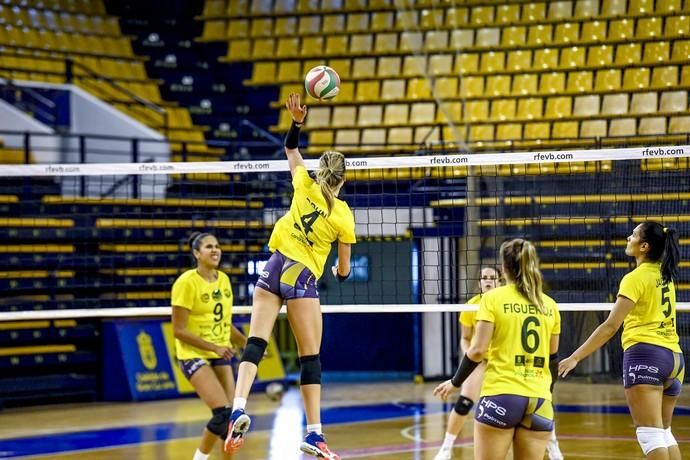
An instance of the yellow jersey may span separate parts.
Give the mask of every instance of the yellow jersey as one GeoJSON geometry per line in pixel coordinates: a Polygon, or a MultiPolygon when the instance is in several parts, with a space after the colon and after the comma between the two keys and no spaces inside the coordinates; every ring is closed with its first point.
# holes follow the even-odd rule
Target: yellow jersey
{"type": "Polygon", "coordinates": [[[513,283],[494,289],[482,295],[476,320],[494,323],[494,330],[487,356],[488,362],[480,396],[488,396],[504,394],[543,398],[550,401],[552,397],[550,392],[551,374],[549,369],[550,341],[552,335],[560,334],[561,320],[555,301],[546,295],[542,295],[544,314],[524,296],[519,292],[513,283]]]}
{"type": "MultiPolygon", "coordinates": [[[[172,288],[172,305],[190,310],[187,329],[205,340],[220,346],[231,346],[231,329],[233,294],[229,278],[225,273],[218,271],[218,279],[213,282],[208,282],[193,268],[183,273],[175,282],[172,288]]],[[[175,339],[177,359],[205,358],[219,358],[214,352],[197,348],[175,339]]]]}
{"type": "Polygon", "coordinates": [[[636,343],[646,343],[667,348],[674,352],[681,352],[676,326],[676,293],[673,281],[664,284],[661,274],[661,263],[643,263],[632,271],[624,276],[621,282],[618,295],[628,298],[636,304],[624,320],[622,343],[624,351],[636,343]]]}
{"type": "Polygon", "coordinates": [[[296,166],[292,182],[294,193],[289,211],[277,221],[269,241],[269,249],[273,252],[277,250],[289,258],[305,265],[319,279],[321,276],[333,242],[337,240],[345,243],[356,244],[354,216],[346,202],[336,198],[332,210],[328,213],[327,203],[321,192],[320,185],[313,180],[303,166],[296,166]]]}
{"type": "MultiPolygon", "coordinates": [[[[464,311],[460,313],[459,321],[461,325],[470,328],[476,328],[476,317],[477,311],[464,311]]],[[[471,298],[465,303],[469,304],[479,304],[481,299],[482,294],[477,294],[471,298]]]]}

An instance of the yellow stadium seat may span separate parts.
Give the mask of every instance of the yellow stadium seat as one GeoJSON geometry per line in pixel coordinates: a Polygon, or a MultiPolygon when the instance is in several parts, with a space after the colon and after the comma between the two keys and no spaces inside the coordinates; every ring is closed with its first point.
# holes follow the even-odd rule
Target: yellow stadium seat
{"type": "Polygon", "coordinates": [[[345,31],[345,15],[339,14],[330,14],[323,16],[322,33],[328,34],[341,33],[345,31]]]}
{"type": "Polygon", "coordinates": [[[458,97],[458,87],[459,85],[457,77],[440,77],[435,79],[435,97],[443,99],[450,99],[458,97]]]}
{"type": "Polygon", "coordinates": [[[299,40],[297,37],[283,37],[279,38],[276,46],[276,56],[284,58],[292,57],[296,56],[298,50],[300,49],[299,40]]]}
{"type": "Polygon", "coordinates": [[[501,5],[497,5],[496,10],[496,14],[495,23],[500,24],[509,24],[516,23],[520,21],[520,5],[516,4],[503,4],[501,5]]]}
{"type": "Polygon", "coordinates": [[[573,46],[571,47],[561,49],[560,66],[562,67],[573,68],[577,68],[585,66],[585,57],[586,49],[582,47],[573,46]]]}
{"type": "Polygon", "coordinates": [[[456,56],[455,67],[455,71],[462,74],[467,73],[477,72],[479,67],[479,53],[473,53],[469,54],[467,53],[463,53],[456,56]]]}
{"type": "MultiPolygon", "coordinates": [[[[280,92],[278,100],[281,102],[286,101],[288,97],[291,93],[295,93],[299,94],[304,99],[305,89],[303,84],[283,84],[280,88],[280,92]]],[[[339,94],[339,100],[342,95],[342,83],[341,85],[341,91],[339,94]]],[[[281,110],[280,113],[286,112],[285,110],[281,110]]]]}
{"type": "Polygon", "coordinates": [[[623,88],[628,89],[645,88],[649,86],[650,80],[650,68],[629,68],[625,69],[623,77],[623,88]]]}
{"type": "Polygon", "coordinates": [[[341,82],[340,91],[338,95],[338,100],[341,102],[347,102],[354,101],[355,86],[354,82],[341,82]]]}
{"type": "Polygon", "coordinates": [[[236,60],[247,59],[250,57],[250,53],[251,41],[247,39],[242,39],[240,40],[234,40],[230,41],[227,58],[231,60],[236,60]]]}
{"type": "Polygon", "coordinates": [[[523,120],[535,120],[541,118],[542,116],[544,104],[544,99],[540,98],[533,97],[529,98],[523,99],[518,100],[517,115],[518,119],[523,120]]]}
{"type": "Polygon", "coordinates": [[[592,90],[593,86],[593,72],[589,71],[575,71],[568,74],[567,83],[567,90],[571,92],[588,92],[592,90]]]}
{"type": "MultiPolygon", "coordinates": [[[[575,7],[575,12],[574,16],[577,18],[590,18],[599,16],[599,12],[600,0],[576,0],[575,7]]],[[[583,32],[583,36],[586,36],[583,32]]]]}
{"type": "Polygon", "coordinates": [[[571,116],[572,112],[572,97],[548,97],[546,103],[545,117],[550,118],[562,118],[571,116]]]}
{"type": "Polygon", "coordinates": [[[666,37],[672,37],[685,36],[690,35],[690,16],[683,15],[679,16],[666,17],[665,22],[664,33],[666,37]]]}
{"type": "Polygon", "coordinates": [[[383,121],[384,125],[392,126],[393,125],[404,125],[408,124],[409,110],[409,104],[386,104],[384,111],[384,119],[383,121]]]}
{"type": "Polygon", "coordinates": [[[682,0],[657,0],[656,8],[656,12],[662,13],[667,12],[672,12],[681,11],[682,7],[682,0]]]}
{"type": "Polygon", "coordinates": [[[680,91],[669,91],[661,94],[660,105],[660,112],[683,112],[687,110],[688,104],[688,92],[684,90],[680,91]]]}
{"type": "Polygon", "coordinates": [[[356,123],[360,126],[366,126],[379,125],[382,123],[383,113],[383,105],[359,105],[359,115],[356,123]]]}
{"type": "Polygon", "coordinates": [[[650,18],[641,18],[637,20],[636,37],[639,38],[653,38],[658,37],[662,35],[662,25],[663,19],[658,17],[652,17],[650,18]]]}
{"type": "Polygon", "coordinates": [[[272,5],[273,1],[271,0],[252,0],[250,3],[250,12],[257,15],[270,13],[272,9],[272,5]]]}
{"type": "Polygon", "coordinates": [[[432,75],[436,76],[441,75],[450,75],[453,71],[453,55],[447,54],[435,54],[429,57],[429,65],[428,72],[432,75]]]}
{"type": "Polygon", "coordinates": [[[454,125],[456,126],[443,126],[442,133],[442,137],[445,142],[458,143],[464,143],[466,136],[466,126],[454,125]]]}
{"type": "Polygon", "coordinates": [[[558,50],[547,48],[543,48],[535,50],[534,55],[534,62],[533,67],[536,69],[550,69],[558,67],[558,50]]]}
{"type": "Polygon", "coordinates": [[[364,102],[375,101],[380,99],[380,80],[374,80],[372,81],[361,81],[357,82],[355,97],[355,101],[364,102]]]}
{"type": "Polygon", "coordinates": [[[538,122],[536,123],[526,123],[524,127],[524,138],[532,140],[548,140],[550,137],[550,124],[543,122],[538,122]]]}
{"type": "Polygon", "coordinates": [[[542,22],[546,17],[546,3],[534,3],[527,3],[523,4],[522,13],[522,20],[529,22],[542,22]]]}
{"type": "Polygon", "coordinates": [[[657,111],[658,101],[658,97],[656,92],[649,92],[647,93],[638,93],[632,94],[631,98],[630,109],[629,113],[637,114],[646,113],[654,113],[657,111]]]}
{"type": "Polygon", "coordinates": [[[421,126],[415,128],[414,137],[414,143],[418,145],[426,145],[435,144],[440,142],[441,134],[441,129],[437,126],[421,126]]]}
{"type": "Polygon", "coordinates": [[[690,86],[690,66],[685,65],[687,66],[683,66],[681,77],[681,83],[679,83],[683,86],[690,86]]]}
{"type": "Polygon", "coordinates": [[[491,51],[486,53],[482,53],[480,63],[480,71],[484,73],[491,73],[503,70],[505,66],[505,53],[502,51],[497,52],[491,51]]]}
{"type": "Polygon", "coordinates": [[[336,70],[341,79],[345,78],[349,78],[351,75],[351,67],[352,61],[349,59],[330,59],[328,65],[336,70]]]}
{"type": "MultiPolygon", "coordinates": [[[[272,38],[261,38],[253,40],[252,57],[255,58],[271,57],[275,55],[275,40],[272,38]]],[[[313,53],[313,49],[322,49],[322,45],[321,47],[316,48],[312,47],[305,50],[303,47],[303,53],[306,54],[313,53]]]]}
{"type": "Polygon", "coordinates": [[[554,1],[550,2],[549,1],[548,16],[549,19],[570,19],[573,15],[573,1],[554,1]]]}
{"type": "Polygon", "coordinates": [[[580,135],[581,138],[592,138],[605,137],[607,134],[607,122],[604,120],[586,120],[581,122],[580,135]]]}
{"type": "Polygon", "coordinates": [[[289,35],[295,35],[297,28],[297,19],[294,17],[280,17],[275,19],[274,34],[278,36],[289,35]]]}
{"type": "MultiPolygon", "coordinates": [[[[320,3],[319,0],[298,0],[297,5],[297,11],[301,13],[313,13],[318,11],[320,7],[320,3]]],[[[231,1],[227,3],[231,4],[235,2],[231,1]]]]}
{"type": "Polygon", "coordinates": [[[488,100],[478,100],[474,101],[468,101],[466,104],[465,115],[465,119],[466,119],[472,122],[480,121],[484,121],[489,119],[489,104],[488,100]]]}
{"type": "Polygon", "coordinates": [[[625,118],[627,119],[617,119],[611,120],[609,128],[609,136],[633,136],[637,134],[636,129],[636,119],[625,118]]]}
{"type": "Polygon", "coordinates": [[[638,134],[643,135],[649,135],[666,134],[666,117],[651,117],[649,118],[643,118],[639,120],[638,134]]]}
{"type": "Polygon", "coordinates": [[[335,145],[336,149],[346,151],[355,147],[359,145],[360,141],[360,129],[341,129],[336,131],[335,138],[335,145]]]}
{"type": "Polygon", "coordinates": [[[402,72],[404,76],[417,76],[426,75],[427,71],[427,61],[426,56],[418,56],[405,56],[403,62],[403,72],[402,72]]]}
{"type": "Polygon", "coordinates": [[[371,23],[370,30],[377,32],[380,31],[388,31],[393,30],[393,26],[394,18],[393,12],[378,11],[371,14],[371,23]]]}
{"type": "Polygon", "coordinates": [[[226,38],[226,22],[221,20],[209,20],[204,22],[204,26],[202,38],[205,40],[222,40],[226,38]]]}
{"type": "Polygon", "coordinates": [[[247,37],[249,33],[249,21],[246,19],[233,19],[228,22],[227,29],[227,37],[232,39],[247,37]]]}
{"type": "Polygon", "coordinates": [[[511,94],[511,77],[508,75],[496,75],[494,76],[488,76],[486,79],[486,87],[485,94],[492,96],[503,96],[511,94]]]}
{"type": "Polygon", "coordinates": [[[259,83],[267,83],[274,82],[277,71],[276,62],[256,62],[253,67],[252,78],[252,82],[259,83]]]}
{"type": "Polygon", "coordinates": [[[457,50],[462,50],[468,47],[474,46],[474,30],[470,29],[459,29],[455,30],[452,30],[450,36],[450,48],[457,50]]]}
{"type": "Polygon", "coordinates": [[[388,143],[392,145],[408,145],[413,143],[413,129],[410,127],[394,127],[388,129],[388,143]]]}
{"type": "Polygon", "coordinates": [[[469,140],[471,142],[491,141],[494,140],[494,125],[475,125],[471,126],[470,125],[469,140]]]}
{"type": "Polygon", "coordinates": [[[353,106],[337,106],[333,108],[333,116],[332,123],[333,127],[352,126],[357,118],[357,112],[356,114],[357,107],[353,106]]]}
{"type": "Polygon", "coordinates": [[[375,43],[374,47],[377,54],[385,54],[389,53],[396,52],[398,47],[397,40],[398,33],[377,33],[375,36],[375,43]]]}
{"type": "Polygon", "coordinates": [[[403,98],[406,92],[406,80],[398,79],[385,79],[382,84],[381,95],[381,99],[387,101],[401,99],[403,98]]]}
{"type": "Polygon", "coordinates": [[[628,13],[636,15],[639,14],[650,13],[654,11],[654,0],[630,0],[630,3],[628,7],[628,13]]]}
{"type": "Polygon", "coordinates": [[[562,122],[555,122],[553,125],[552,138],[557,139],[578,139],[578,121],[564,121],[562,122]]]}
{"type": "Polygon", "coordinates": [[[532,53],[530,50],[516,50],[514,51],[509,51],[507,57],[506,71],[507,70],[517,71],[531,69],[532,53]]]}
{"type": "Polygon", "coordinates": [[[602,107],[602,113],[607,115],[611,115],[624,114],[628,113],[628,94],[607,94],[603,96],[602,107]]]}
{"type": "Polygon", "coordinates": [[[673,50],[671,59],[674,61],[683,61],[687,60],[690,55],[690,40],[678,40],[673,43],[673,50]]]}
{"type": "Polygon", "coordinates": [[[406,52],[419,52],[422,50],[423,36],[422,32],[414,32],[406,31],[401,33],[400,34],[400,50],[406,52]]]}
{"type": "Polygon", "coordinates": [[[673,134],[678,133],[686,133],[684,134],[690,133],[690,117],[686,116],[680,116],[676,117],[670,117],[668,132],[673,134]]]}
{"type": "Polygon", "coordinates": [[[445,14],[445,24],[447,28],[454,29],[465,26],[469,23],[469,10],[465,7],[461,7],[453,6],[446,9],[445,14]]]}
{"type": "Polygon", "coordinates": [[[394,77],[400,75],[401,67],[401,57],[385,56],[378,59],[378,64],[377,75],[380,77],[394,77]]]}
{"type": "Polygon", "coordinates": [[[502,30],[501,44],[504,46],[508,46],[521,45],[526,43],[527,29],[525,26],[510,26],[512,27],[507,27],[502,30]]]}
{"type": "Polygon", "coordinates": [[[339,55],[346,55],[347,53],[348,40],[346,35],[330,35],[326,37],[326,43],[325,47],[324,54],[328,56],[339,55]]]}
{"type": "Polygon", "coordinates": [[[364,150],[376,150],[385,147],[386,141],[386,129],[378,128],[369,128],[362,130],[361,136],[361,145],[364,150]]]}
{"type": "Polygon", "coordinates": [[[540,93],[545,94],[562,93],[565,89],[565,73],[561,72],[553,72],[541,74],[540,79],[540,87],[539,89],[540,93]]]}
{"type": "Polygon", "coordinates": [[[591,116],[599,114],[600,99],[600,95],[589,95],[585,96],[581,96],[575,97],[573,109],[573,115],[578,116],[591,116]]]}
{"type": "Polygon", "coordinates": [[[597,70],[595,78],[595,90],[600,91],[613,90],[621,88],[621,69],[607,69],[605,70],[597,70]]]}
{"type": "Polygon", "coordinates": [[[621,16],[627,14],[626,5],[627,0],[604,0],[601,10],[601,14],[607,16],[621,16]]]}
{"type": "Polygon", "coordinates": [[[373,34],[357,34],[350,36],[350,53],[356,54],[360,54],[371,55],[373,50],[373,34]]]}
{"type": "Polygon", "coordinates": [[[425,32],[424,48],[428,51],[433,51],[446,50],[448,47],[448,40],[449,40],[447,31],[439,31],[434,30],[425,32]]]}
{"type": "Polygon", "coordinates": [[[626,44],[620,44],[616,45],[616,50],[615,63],[618,64],[628,65],[631,64],[637,64],[641,62],[641,43],[628,43],[626,44]]]}
{"type": "Polygon", "coordinates": [[[538,83],[538,76],[535,74],[518,74],[513,77],[512,94],[533,94],[537,93],[538,83]]]}
{"type": "MultiPolygon", "coordinates": [[[[254,18],[251,23],[250,35],[253,37],[269,37],[272,35],[274,26],[272,18],[254,18]]],[[[315,33],[313,32],[307,31],[302,33],[315,33]]],[[[317,26],[317,32],[319,29],[317,26]]]]}
{"type": "Polygon", "coordinates": [[[432,29],[439,29],[443,27],[444,22],[443,13],[443,9],[422,9],[420,12],[420,27],[425,30],[432,29]]]}
{"type": "Polygon", "coordinates": [[[352,73],[352,77],[357,78],[370,78],[376,75],[376,58],[356,58],[353,60],[352,73]]]}
{"type": "Polygon", "coordinates": [[[410,124],[433,124],[435,120],[435,112],[436,108],[435,103],[412,103],[410,109],[410,124]]]}
{"type": "Polygon", "coordinates": [[[658,62],[667,61],[670,57],[670,43],[667,41],[663,41],[659,42],[649,42],[645,44],[644,49],[643,62],[658,62]]]}
{"type": "Polygon", "coordinates": [[[582,23],[582,31],[581,35],[585,40],[590,41],[605,41],[607,34],[607,25],[606,21],[595,20],[593,21],[587,21],[582,23]]]}
{"type": "Polygon", "coordinates": [[[352,33],[361,32],[365,32],[369,31],[369,14],[365,13],[348,13],[347,16],[346,27],[346,31],[352,33]]]}
{"type": "Polygon", "coordinates": [[[662,67],[654,67],[652,71],[651,84],[652,88],[659,88],[672,87],[678,85],[678,66],[664,66],[662,67]]]}
{"type": "Polygon", "coordinates": [[[484,77],[463,77],[460,82],[460,97],[471,97],[482,96],[484,93],[484,77]]]}
{"type": "Polygon", "coordinates": [[[442,101],[438,106],[436,122],[444,124],[451,122],[456,123],[462,122],[462,103],[458,101],[442,101]]]}
{"type": "Polygon", "coordinates": [[[490,116],[491,120],[511,120],[515,118],[516,110],[516,99],[499,99],[492,101],[491,106],[491,114],[490,116]]]}
{"type": "Polygon", "coordinates": [[[204,3],[203,16],[219,16],[225,14],[225,0],[209,0],[204,3]]]}
{"type": "Polygon", "coordinates": [[[493,5],[489,5],[485,6],[474,6],[471,8],[470,19],[470,23],[476,25],[486,25],[493,24],[495,11],[493,5]]]}
{"type": "Polygon", "coordinates": [[[419,14],[417,10],[411,9],[401,9],[396,12],[395,28],[399,30],[407,30],[414,29],[418,28],[419,20],[419,14]]]}
{"type": "Polygon", "coordinates": [[[477,30],[476,35],[475,41],[475,45],[481,47],[494,47],[498,45],[500,41],[500,29],[493,27],[485,27],[477,30]]]}
{"type": "Polygon", "coordinates": [[[614,20],[610,21],[609,26],[608,40],[623,41],[627,39],[633,38],[634,34],[634,21],[629,19],[621,19],[619,20],[614,20]]]}
{"type": "Polygon", "coordinates": [[[518,123],[507,123],[498,125],[496,131],[496,140],[518,140],[522,139],[522,125],[518,123]]]}
{"type": "MultiPolygon", "coordinates": [[[[554,36],[554,43],[563,44],[577,42],[579,39],[579,31],[580,23],[567,22],[565,23],[557,24],[555,29],[554,36]]],[[[588,41],[591,38],[585,36],[588,41]]]]}
{"type": "Polygon", "coordinates": [[[407,99],[426,99],[432,97],[430,84],[428,78],[413,78],[408,80],[407,91],[407,99]]]}
{"type": "Polygon", "coordinates": [[[598,46],[588,47],[587,65],[595,67],[605,67],[611,65],[613,62],[613,54],[614,48],[609,45],[602,45],[598,46]]]}

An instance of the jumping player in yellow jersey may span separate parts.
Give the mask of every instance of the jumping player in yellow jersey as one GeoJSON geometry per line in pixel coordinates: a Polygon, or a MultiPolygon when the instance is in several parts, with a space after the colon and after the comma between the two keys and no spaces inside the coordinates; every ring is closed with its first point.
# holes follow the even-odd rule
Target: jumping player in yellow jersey
{"type": "Polygon", "coordinates": [[[276,223],[269,241],[269,247],[273,253],[257,283],[254,293],[249,339],[240,364],[229,434],[225,444],[226,451],[233,452],[240,448],[251,423],[249,416],[244,411],[252,383],[256,375],[258,362],[262,357],[281,306],[286,300],[288,319],[297,343],[301,370],[300,384],[307,420],[307,435],[300,449],[311,456],[329,459],[340,459],[328,447],[322,432],[320,419],[321,365],[319,356],[322,336],[322,315],[316,281],[321,277],[333,241],[338,241],[338,266],[332,267],[333,275],[340,281],[344,281],[350,274],[351,245],[356,242],[354,217],[348,205],[337,197],[345,181],[345,159],[341,153],[329,151],[322,154],[315,181],[309,176],[298,148],[299,131],[307,115],[307,107],[300,104],[300,95],[291,94],[285,104],[294,120],[285,140],[285,149],[291,173],[294,192],[289,211],[276,223]]]}
{"type": "Polygon", "coordinates": [[[622,278],[616,301],[608,317],[572,355],[559,364],[559,375],[565,377],[577,364],[607,343],[623,324],[622,344],[624,352],[623,361],[623,380],[627,402],[636,428],[637,439],[647,459],[677,460],[681,458],[679,447],[671,431],[672,416],[682,385],[684,374],[684,361],[676,328],[676,298],[674,281],[677,277],[680,255],[677,231],[653,222],[644,222],[636,227],[627,239],[626,255],[636,258],[636,268],[622,278]]]}
{"type": "Polygon", "coordinates": [[[228,431],[227,421],[231,411],[230,402],[234,394],[234,383],[231,362],[233,354],[233,344],[245,347],[247,338],[231,323],[232,315],[233,294],[228,276],[218,269],[222,252],[217,239],[209,233],[194,233],[189,242],[197,267],[186,271],[177,279],[172,288],[172,321],[175,340],[176,355],[181,369],[200,397],[212,411],[213,416],[204,430],[200,444],[194,456],[193,460],[207,460],[218,438],[225,439],[228,431]]]}
{"type": "MultiPolygon", "coordinates": [[[[462,385],[460,396],[449,415],[447,429],[443,443],[434,460],[451,460],[453,445],[463,426],[466,418],[474,403],[478,399],[486,365],[483,361],[462,385]]],[[[463,354],[468,351],[476,325],[476,311],[464,311],[460,313],[461,333],[460,347],[463,354]]],[[[491,267],[482,267],[479,284],[481,293],[472,297],[466,304],[479,304],[483,294],[498,286],[499,280],[497,270],[491,267]]],[[[445,385],[451,384],[450,379],[435,388],[434,395],[441,391],[445,385]]]]}
{"type": "Polygon", "coordinates": [[[553,412],[551,388],[556,362],[560,331],[560,315],[555,302],[542,292],[542,278],[535,248],[529,241],[516,239],[502,244],[500,250],[503,272],[508,284],[485,293],[481,298],[473,341],[451,382],[436,392],[445,399],[454,388],[460,387],[484,359],[488,359],[475,418],[474,433],[474,459],[479,460],[493,460],[505,458],[511,446],[516,460],[542,459],[553,427],[553,412]]]}

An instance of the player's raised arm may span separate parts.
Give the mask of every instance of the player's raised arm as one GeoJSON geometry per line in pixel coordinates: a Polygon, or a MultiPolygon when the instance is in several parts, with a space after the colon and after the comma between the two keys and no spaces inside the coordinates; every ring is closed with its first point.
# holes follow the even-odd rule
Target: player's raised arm
{"type": "Polygon", "coordinates": [[[296,166],[304,166],[304,162],[301,154],[298,149],[299,135],[300,130],[304,123],[307,113],[307,109],[306,105],[301,105],[299,94],[291,93],[286,102],[286,108],[291,114],[292,118],[292,122],[285,139],[285,150],[292,176],[294,176],[296,166]]]}

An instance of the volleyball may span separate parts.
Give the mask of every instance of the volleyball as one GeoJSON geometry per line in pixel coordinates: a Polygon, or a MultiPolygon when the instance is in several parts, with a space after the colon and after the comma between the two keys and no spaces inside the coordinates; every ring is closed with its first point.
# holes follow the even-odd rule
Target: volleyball
{"type": "Polygon", "coordinates": [[[305,78],[305,88],[308,94],[312,97],[319,100],[326,100],[334,98],[339,93],[340,85],[340,78],[336,71],[330,67],[323,65],[312,68],[307,74],[305,78]]]}
{"type": "Polygon", "coordinates": [[[271,382],[266,387],[265,392],[269,399],[273,401],[277,401],[281,399],[285,391],[285,388],[283,384],[279,382],[271,382]]]}

